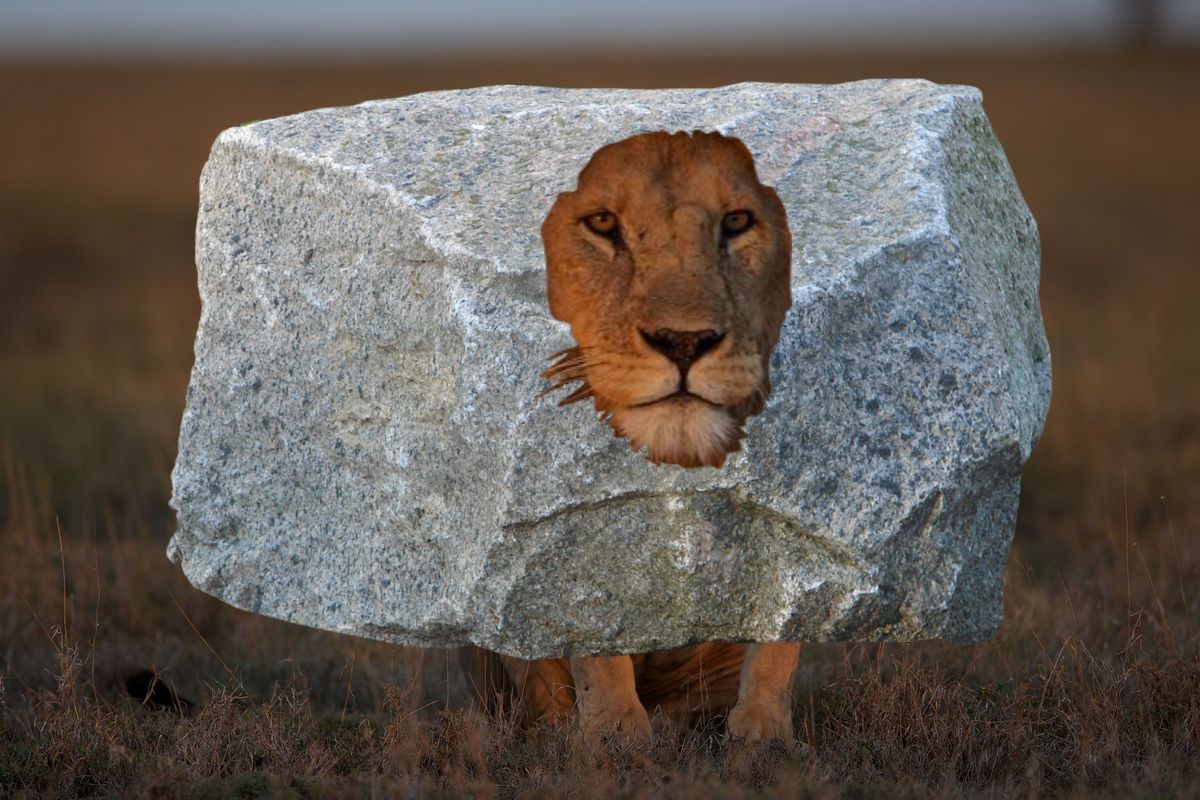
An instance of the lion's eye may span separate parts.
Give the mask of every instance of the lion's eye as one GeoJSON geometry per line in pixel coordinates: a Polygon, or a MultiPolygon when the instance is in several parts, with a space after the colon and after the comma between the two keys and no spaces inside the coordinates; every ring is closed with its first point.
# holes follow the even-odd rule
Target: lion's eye
{"type": "Polygon", "coordinates": [[[602,211],[590,215],[584,218],[584,223],[590,231],[604,237],[613,238],[619,234],[617,216],[611,212],[606,211],[602,211]]]}
{"type": "Polygon", "coordinates": [[[722,234],[727,237],[732,237],[742,233],[752,227],[754,219],[750,211],[746,210],[735,210],[725,214],[721,223],[722,234]]]}

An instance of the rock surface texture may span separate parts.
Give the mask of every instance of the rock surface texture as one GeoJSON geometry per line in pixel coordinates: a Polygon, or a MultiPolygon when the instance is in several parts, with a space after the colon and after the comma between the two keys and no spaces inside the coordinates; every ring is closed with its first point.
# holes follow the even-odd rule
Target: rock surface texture
{"type": "Polygon", "coordinates": [[[974,89],[915,81],[870,81],[832,86],[745,84],[710,90],[630,91],[496,87],[426,94],[258,122],[221,133],[203,173],[196,245],[202,313],[173,481],[178,527],[169,552],[196,586],[238,607],[312,626],[415,646],[475,645],[527,657],[650,651],[703,640],[984,639],[1001,621],[1001,581],[1014,527],[1021,469],[1043,425],[1050,394],[1050,363],[1038,303],[1039,249],[1036,228],[974,89]],[[559,409],[539,375],[551,353],[573,344],[568,328],[549,316],[539,226],[558,192],[570,189],[594,149],[637,132],[712,129],[741,138],[754,153],[762,182],[778,188],[794,237],[792,306],[771,363],[773,390],[764,413],[749,420],[743,448],[720,469],[654,466],[598,421],[588,402],[559,409]]]}

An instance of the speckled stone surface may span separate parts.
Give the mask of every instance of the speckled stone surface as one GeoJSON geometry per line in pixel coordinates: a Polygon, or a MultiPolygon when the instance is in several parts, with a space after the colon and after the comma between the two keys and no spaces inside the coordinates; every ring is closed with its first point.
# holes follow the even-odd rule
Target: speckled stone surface
{"type": "Polygon", "coordinates": [[[703,640],[984,639],[1001,622],[1001,578],[1013,535],[1021,467],[1042,428],[1050,397],[1050,363],[1038,303],[1039,249],[1036,228],[973,89],[914,81],[870,81],[834,86],[747,84],[709,90],[633,91],[496,87],[426,94],[258,122],[220,134],[203,174],[196,250],[203,309],[173,480],[178,529],[169,551],[196,586],[242,608],[316,627],[414,645],[473,644],[528,657],[648,651],[703,640]],[[722,469],[654,466],[596,420],[589,403],[559,408],[553,395],[537,399],[547,356],[573,342],[547,309],[539,223],[596,148],[640,131],[714,129],[743,139],[788,209],[794,241],[792,306],[771,364],[773,390],[764,413],[748,421],[745,445],[722,469]]]}

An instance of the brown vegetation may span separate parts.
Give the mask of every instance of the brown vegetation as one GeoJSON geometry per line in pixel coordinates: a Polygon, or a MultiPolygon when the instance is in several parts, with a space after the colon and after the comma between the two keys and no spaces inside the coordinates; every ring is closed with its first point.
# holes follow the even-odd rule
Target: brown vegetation
{"type": "Polygon", "coordinates": [[[1143,53],[1136,56],[1001,57],[878,61],[712,58],[703,60],[457,62],[330,67],[0,66],[0,543],[0,796],[134,796],[497,795],[832,796],[1200,795],[1200,432],[1200,194],[1200,55],[1143,53]],[[628,85],[710,85],[745,79],[831,81],[878,75],[913,75],[977,85],[1040,227],[1044,245],[1043,304],[1054,360],[1055,397],[1045,435],[1027,469],[1018,532],[1007,576],[1005,625],[995,640],[977,645],[817,645],[806,649],[796,687],[797,752],[727,753],[710,731],[669,731],[644,752],[615,747],[597,761],[551,730],[517,731],[507,720],[472,717],[450,653],[399,648],[302,628],[235,611],[192,589],[163,555],[172,520],[165,504],[198,307],[191,254],[197,174],[218,130],[254,118],[432,88],[499,82],[628,85]],[[125,695],[125,677],[149,665],[202,707],[188,715],[141,708],[125,695]]]}

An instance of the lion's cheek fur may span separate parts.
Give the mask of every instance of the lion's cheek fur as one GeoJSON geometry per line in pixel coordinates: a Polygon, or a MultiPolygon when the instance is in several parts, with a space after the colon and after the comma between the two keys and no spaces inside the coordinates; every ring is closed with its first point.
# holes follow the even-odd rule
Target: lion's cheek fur
{"type": "Polygon", "coordinates": [[[756,355],[743,355],[708,360],[702,358],[692,366],[687,375],[687,389],[717,405],[734,406],[744,401],[757,390],[764,380],[762,359],[756,355]]]}
{"type": "Polygon", "coordinates": [[[626,437],[635,450],[645,449],[651,461],[690,467],[699,466],[722,466],[728,452],[736,449],[740,436],[740,425],[724,410],[696,400],[670,400],[644,407],[615,409],[610,423],[617,434],[626,437]]]}
{"type": "Polygon", "coordinates": [[[644,359],[622,357],[612,353],[600,357],[602,362],[588,370],[588,381],[598,398],[608,407],[629,406],[650,402],[675,392],[679,382],[679,375],[674,367],[664,368],[654,363],[646,363],[644,359]]]}

